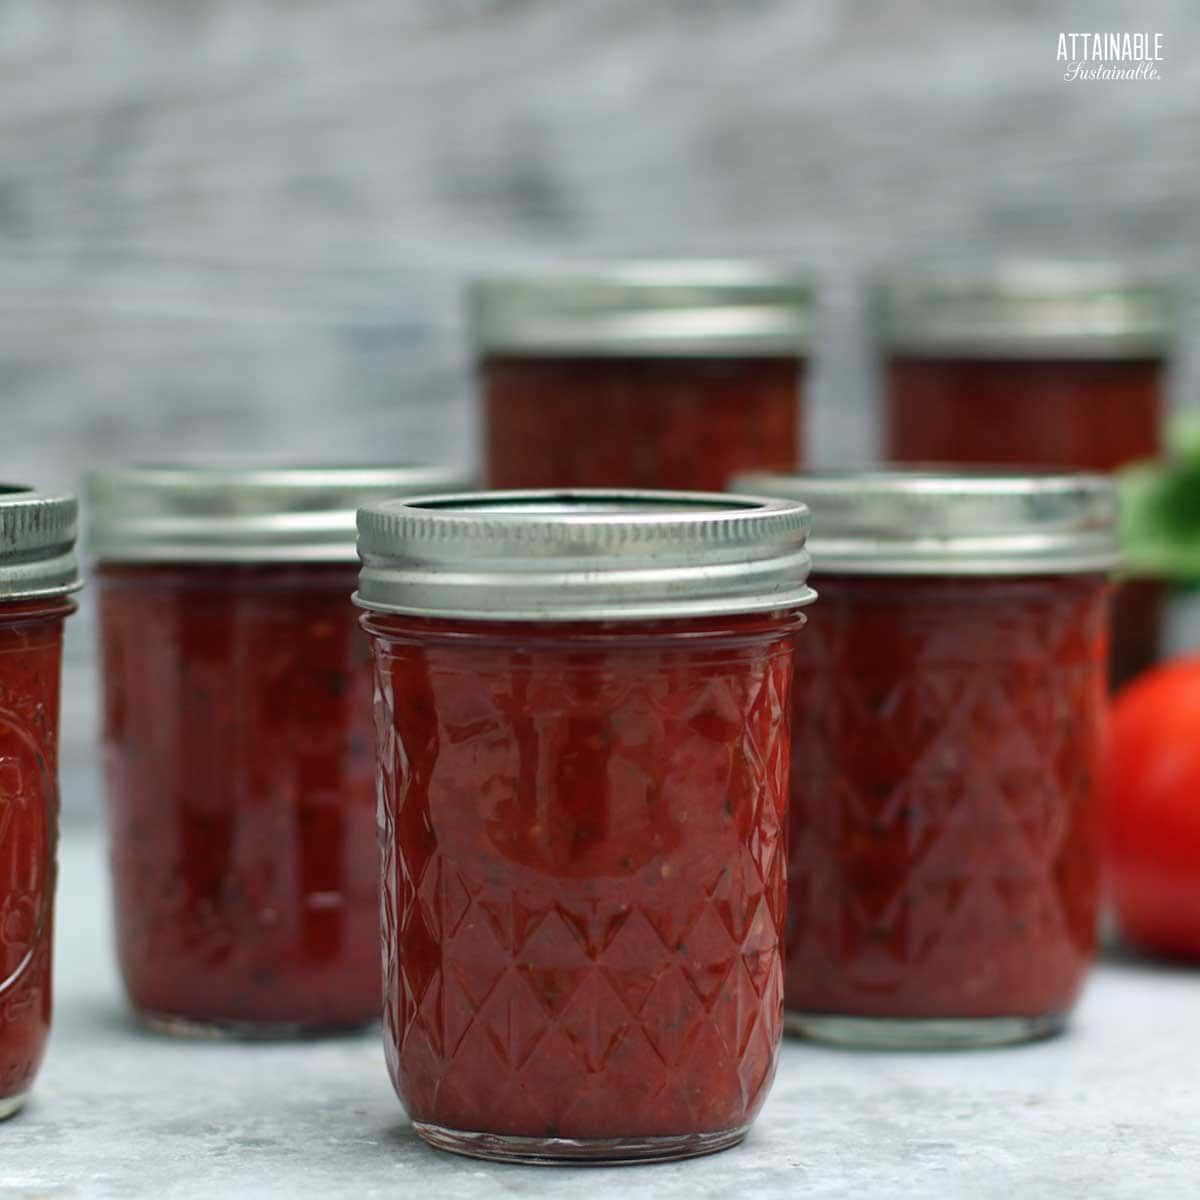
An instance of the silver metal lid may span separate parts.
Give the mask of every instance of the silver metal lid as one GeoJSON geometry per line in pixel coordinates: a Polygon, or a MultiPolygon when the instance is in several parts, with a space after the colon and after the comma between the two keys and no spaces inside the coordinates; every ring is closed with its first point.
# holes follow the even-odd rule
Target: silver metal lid
{"type": "Polygon", "coordinates": [[[1107,572],[1119,563],[1116,529],[1117,496],[1113,480],[1101,474],[1024,470],[919,467],[911,469],[864,469],[791,474],[750,474],[737,477],[731,485],[740,491],[802,499],[810,506],[815,533],[809,543],[816,573],[931,575],[1020,575],[1107,572]]]}
{"type": "Polygon", "coordinates": [[[484,277],[472,282],[469,295],[473,341],[478,354],[508,353],[550,356],[755,357],[804,354],[811,336],[814,290],[811,278],[798,271],[748,260],[645,261],[570,266],[534,273],[484,277]]]}
{"type": "Polygon", "coordinates": [[[77,518],[77,498],[68,494],[42,494],[22,485],[0,484],[0,600],[7,601],[63,596],[78,590],[81,584],[75,549],[77,518]]]}
{"type": "Polygon", "coordinates": [[[512,491],[427,497],[368,505],[359,514],[359,550],[363,564],[356,603],[378,611],[464,620],[551,621],[677,618],[786,609],[809,603],[816,595],[806,584],[810,561],[804,546],[810,525],[807,507],[795,502],[703,493],[584,489],[567,491],[512,491]]]}
{"type": "Polygon", "coordinates": [[[215,464],[133,465],[94,472],[88,479],[88,550],[95,559],[108,562],[355,562],[355,518],[358,507],[373,500],[470,486],[470,475],[462,469],[438,466],[219,465],[215,464]]]}
{"type": "Polygon", "coordinates": [[[882,344],[892,352],[930,354],[958,357],[1099,359],[1166,356],[1174,334],[1176,293],[1167,281],[1140,274],[1114,263],[1022,260],[982,263],[926,264],[892,270],[877,285],[876,312],[882,344]]]}

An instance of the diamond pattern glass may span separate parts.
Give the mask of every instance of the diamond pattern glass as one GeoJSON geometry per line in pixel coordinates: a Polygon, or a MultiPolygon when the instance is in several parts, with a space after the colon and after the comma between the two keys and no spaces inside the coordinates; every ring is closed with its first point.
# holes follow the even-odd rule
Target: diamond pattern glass
{"type": "Polygon", "coordinates": [[[48,1034],[51,1012],[51,972],[58,800],[56,771],[63,618],[75,609],[69,600],[41,600],[0,605],[0,1116],[9,1116],[19,1107],[40,1066],[48,1034]]]}
{"type": "Polygon", "coordinates": [[[1093,775],[1104,697],[1106,586],[1098,577],[1047,579],[895,579],[828,577],[817,582],[821,600],[797,646],[790,847],[786,1004],[797,1013],[916,1019],[1034,1017],[1065,1013],[1075,999],[1093,952],[1098,893],[1097,835],[1093,775]]]}
{"type": "Polygon", "coordinates": [[[755,1115],[772,1081],[781,1029],[785,856],[791,620],[758,617],[614,627],[512,627],[484,632],[372,615],[367,624],[375,635],[385,962],[385,1036],[392,1080],[417,1126],[529,1140],[548,1148],[595,1143],[597,1156],[637,1156],[648,1141],[721,1135],[735,1141],[755,1115]]]}

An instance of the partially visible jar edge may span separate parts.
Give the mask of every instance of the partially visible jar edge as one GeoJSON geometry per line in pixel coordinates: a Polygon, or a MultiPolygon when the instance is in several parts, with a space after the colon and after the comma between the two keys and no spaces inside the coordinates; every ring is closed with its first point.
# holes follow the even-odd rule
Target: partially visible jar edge
{"type": "Polygon", "coordinates": [[[243,467],[183,463],[171,465],[128,465],[93,471],[87,479],[88,521],[82,545],[90,562],[298,563],[356,561],[356,513],[361,504],[436,490],[470,491],[475,482],[472,473],[457,467],[413,464],[385,465],[374,464],[317,466],[270,464],[243,467]]]}
{"type": "Polygon", "coordinates": [[[245,565],[259,564],[277,566],[329,563],[353,566],[359,562],[353,541],[347,546],[329,545],[325,546],[249,545],[216,549],[210,546],[146,546],[122,549],[91,546],[87,547],[87,559],[92,566],[115,565],[166,565],[175,564],[196,566],[245,565]]]}
{"type": "Polygon", "coordinates": [[[1164,364],[1171,358],[1172,342],[1168,337],[1152,334],[1147,335],[1034,337],[1022,335],[1007,336],[995,331],[978,334],[904,335],[899,333],[881,337],[881,345],[888,362],[948,360],[1019,362],[1117,362],[1146,361],[1157,365],[1164,364]]]}
{"type": "Polygon", "coordinates": [[[683,338],[639,341],[631,338],[612,337],[594,341],[576,337],[565,337],[560,340],[513,337],[506,342],[476,346],[476,361],[485,368],[497,361],[597,359],[630,360],[723,360],[734,362],[741,360],[786,359],[804,363],[811,355],[806,336],[798,331],[794,336],[768,335],[742,339],[733,336],[697,338],[693,340],[683,338]]]}
{"type": "Polygon", "coordinates": [[[77,499],[71,493],[40,493],[23,485],[2,485],[0,492],[0,603],[63,596],[79,591],[83,586],[76,549],[77,537],[77,499]]]}
{"type": "Polygon", "coordinates": [[[1119,571],[1123,562],[1122,555],[1107,548],[1073,554],[1048,552],[1040,555],[992,554],[980,551],[957,551],[952,554],[929,553],[916,546],[909,550],[897,548],[871,555],[858,550],[840,550],[813,542],[814,576],[818,578],[824,574],[851,575],[894,575],[910,577],[983,577],[998,575],[1015,577],[1069,574],[1111,574],[1119,571]]]}
{"type": "Polygon", "coordinates": [[[0,564],[0,603],[70,596],[84,587],[75,553],[72,551],[51,559],[13,565],[0,564]]]}
{"type": "Polygon", "coordinates": [[[807,542],[815,573],[968,576],[1059,574],[1082,574],[1117,570],[1123,561],[1117,537],[1117,493],[1110,477],[1099,472],[956,467],[945,464],[923,464],[897,468],[886,465],[791,474],[751,473],[735,477],[728,486],[762,495],[798,499],[809,505],[814,531],[807,542]]]}

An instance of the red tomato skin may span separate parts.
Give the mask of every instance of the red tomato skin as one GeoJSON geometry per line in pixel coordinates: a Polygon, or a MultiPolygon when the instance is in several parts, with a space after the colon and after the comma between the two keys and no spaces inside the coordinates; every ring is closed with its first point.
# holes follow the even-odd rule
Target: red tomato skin
{"type": "Polygon", "coordinates": [[[1103,773],[1109,877],[1118,923],[1126,939],[1136,947],[1155,954],[1200,961],[1200,654],[1180,658],[1140,676],[1116,695],[1110,716],[1103,773]]]}

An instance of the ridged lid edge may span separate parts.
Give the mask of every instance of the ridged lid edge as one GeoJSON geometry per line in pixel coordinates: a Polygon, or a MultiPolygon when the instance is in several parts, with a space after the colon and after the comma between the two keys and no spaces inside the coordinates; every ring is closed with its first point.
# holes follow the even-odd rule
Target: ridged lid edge
{"type": "Polygon", "coordinates": [[[359,513],[359,551],[363,562],[356,602],[371,610],[466,620],[554,621],[670,618],[759,611],[803,605],[815,598],[806,581],[810,563],[805,544],[810,523],[806,507],[793,502],[713,494],[581,489],[428,496],[367,506],[359,513]]]}

